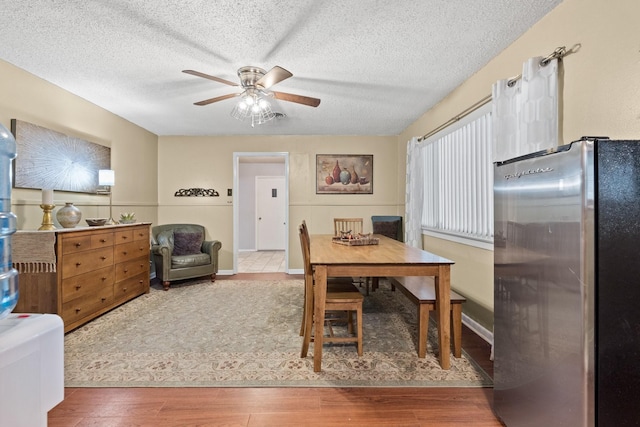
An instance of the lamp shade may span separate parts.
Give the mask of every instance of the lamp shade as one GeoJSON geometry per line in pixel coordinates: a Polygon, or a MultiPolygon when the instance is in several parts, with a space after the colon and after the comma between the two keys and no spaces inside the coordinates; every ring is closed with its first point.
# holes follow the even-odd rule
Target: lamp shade
{"type": "Polygon", "coordinates": [[[115,174],[113,170],[99,170],[99,185],[104,186],[114,186],[115,184],[115,174]]]}

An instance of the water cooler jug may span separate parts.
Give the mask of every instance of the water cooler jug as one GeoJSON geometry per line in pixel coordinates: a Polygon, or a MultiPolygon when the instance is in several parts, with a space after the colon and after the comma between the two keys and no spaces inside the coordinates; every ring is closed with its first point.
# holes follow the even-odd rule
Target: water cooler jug
{"type": "Polygon", "coordinates": [[[16,156],[16,142],[11,133],[0,123],[0,319],[7,317],[17,304],[18,298],[18,272],[12,268],[11,247],[11,236],[16,230],[16,217],[11,211],[11,162],[16,156]]]}

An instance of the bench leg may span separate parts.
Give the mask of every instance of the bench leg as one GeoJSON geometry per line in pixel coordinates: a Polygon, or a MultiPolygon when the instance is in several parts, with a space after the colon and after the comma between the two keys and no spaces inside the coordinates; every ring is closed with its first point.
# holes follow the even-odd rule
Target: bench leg
{"type": "Polygon", "coordinates": [[[425,304],[418,304],[418,358],[426,358],[427,346],[428,327],[429,321],[429,307],[425,304]]]}
{"type": "Polygon", "coordinates": [[[461,346],[462,324],[462,304],[451,304],[451,322],[452,328],[454,355],[457,358],[461,358],[461,346]]]}

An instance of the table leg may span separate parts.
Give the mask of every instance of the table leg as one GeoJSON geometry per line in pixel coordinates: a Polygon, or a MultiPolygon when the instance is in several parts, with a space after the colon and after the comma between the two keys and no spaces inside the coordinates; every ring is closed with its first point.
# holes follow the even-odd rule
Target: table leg
{"type": "Polygon", "coordinates": [[[435,278],[436,307],[438,322],[439,359],[440,364],[443,369],[450,369],[450,277],[450,265],[440,265],[438,274],[435,278]]]}
{"type": "Polygon", "coordinates": [[[314,322],[315,326],[314,331],[314,372],[321,372],[321,364],[323,344],[325,309],[327,286],[327,269],[326,265],[316,265],[314,272],[314,278],[315,282],[314,291],[314,322]]]}

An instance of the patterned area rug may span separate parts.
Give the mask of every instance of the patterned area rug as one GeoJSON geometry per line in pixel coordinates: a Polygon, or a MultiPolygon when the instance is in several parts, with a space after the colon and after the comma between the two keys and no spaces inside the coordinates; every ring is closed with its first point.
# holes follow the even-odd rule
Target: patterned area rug
{"type": "Polygon", "coordinates": [[[214,283],[207,281],[193,282],[172,288],[167,292],[152,288],[150,292],[65,335],[65,387],[259,387],[263,386],[346,387],[376,386],[429,387],[484,387],[492,385],[491,378],[464,353],[461,359],[451,358],[451,370],[441,370],[434,352],[436,332],[435,326],[431,325],[426,359],[417,358],[416,307],[399,292],[393,292],[384,286],[366,298],[364,308],[364,356],[359,358],[354,345],[325,345],[323,353],[323,370],[319,374],[313,371],[313,343],[308,356],[304,359],[299,356],[302,339],[299,335],[303,289],[303,280],[263,281],[220,280],[214,283]]]}

